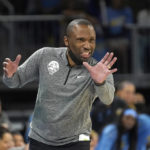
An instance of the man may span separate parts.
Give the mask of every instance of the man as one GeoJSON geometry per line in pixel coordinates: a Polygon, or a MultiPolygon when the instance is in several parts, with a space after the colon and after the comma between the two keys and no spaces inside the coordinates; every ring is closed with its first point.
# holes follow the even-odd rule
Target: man
{"type": "Polygon", "coordinates": [[[128,81],[123,81],[119,84],[118,85],[116,91],[116,96],[121,99],[124,100],[127,105],[129,105],[129,107],[135,108],[134,103],[134,99],[136,88],[134,84],[132,82],[128,81]]]}
{"type": "Polygon", "coordinates": [[[37,79],[39,80],[39,88],[32,121],[29,135],[30,139],[30,150],[78,150],[76,149],[85,150],[89,150],[89,146],[90,144],[89,139],[91,128],[90,112],[93,100],[98,95],[104,104],[109,104],[113,101],[114,91],[113,78],[111,74],[117,71],[117,69],[111,69],[111,68],[118,58],[113,57],[113,53],[107,53],[101,61],[97,65],[93,58],[91,58],[95,48],[95,44],[96,36],[95,31],[91,23],[84,19],[76,19],[69,23],[64,40],[66,48],[50,48],[46,47],[37,51],[19,67],[18,66],[21,56],[17,56],[15,61],[12,61],[6,57],[4,64],[4,83],[12,88],[16,87],[20,87],[27,83],[37,79]]]}

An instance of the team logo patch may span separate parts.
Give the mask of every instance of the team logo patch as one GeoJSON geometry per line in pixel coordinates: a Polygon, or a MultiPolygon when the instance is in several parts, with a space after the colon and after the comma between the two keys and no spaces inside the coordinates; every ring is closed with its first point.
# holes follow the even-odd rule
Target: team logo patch
{"type": "Polygon", "coordinates": [[[51,61],[47,66],[48,71],[50,75],[52,75],[58,71],[59,69],[59,63],[56,61],[51,61]]]}

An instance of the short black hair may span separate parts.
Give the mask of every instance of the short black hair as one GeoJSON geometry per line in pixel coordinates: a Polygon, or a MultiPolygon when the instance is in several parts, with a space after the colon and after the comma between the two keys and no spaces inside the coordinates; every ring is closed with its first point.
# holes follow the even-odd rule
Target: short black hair
{"type": "Polygon", "coordinates": [[[17,135],[23,136],[20,132],[16,131],[14,131],[10,133],[14,136],[17,135]]]}
{"type": "Polygon", "coordinates": [[[123,81],[119,83],[116,87],[116,91],[119,91],[124,89],[126,85],[134,85],[132,82],[128,81],[123,81]]]}
{"type": "Polygon", "coordinates": [[[94,28],[92,24],[89,20],[85,19],[75,19],[71,21],[68,25],[66,29],[66,35],[69,36],[69,35],[72,31],[72,30],[75,25],[85,25],[90,26],[94,28]]]}
{"type": "Polygon", "coordinates": [[[2,126],[0,126],[0,139],[2,139],[5,133],[11,133],[8,129],[2,126]]]}

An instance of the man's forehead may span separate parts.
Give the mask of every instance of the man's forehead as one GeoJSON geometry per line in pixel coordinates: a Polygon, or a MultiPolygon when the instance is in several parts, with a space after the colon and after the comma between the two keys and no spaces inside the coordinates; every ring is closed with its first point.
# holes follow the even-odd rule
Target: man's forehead
{"type": "Polygon", "coordinates": [[[77,35],[86,31],[87,34],[89,32],[87,32],[88,30],[91,34],[91,35],[95,36],[95,31],[93,27],[89,25],[75,25],[72,29],[72,30],[71,34],[73,34],[77,35]],[[93,33],[93,34],[92,35],[92,33],[93,33]]]}
{"type": "Polygon", "coordinates": [[[132,84],[126,84],[124,87],[124,89],[132,89],[130,88],[134,89],[136,87],[132,84]]]}
{"type": "Polygon", "coordinates": [[[78,29],[82,30],[86,28],[87,29],[88,28],[90,30],[94,30],[93,26],[89,25],[81,24],[77,24],[73,26],[72,29],[74,30],[78,30],[78,29]]]}

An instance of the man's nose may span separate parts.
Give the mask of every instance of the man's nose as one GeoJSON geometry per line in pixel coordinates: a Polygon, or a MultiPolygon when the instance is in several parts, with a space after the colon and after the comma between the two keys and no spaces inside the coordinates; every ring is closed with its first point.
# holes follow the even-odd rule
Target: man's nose
{"type": "Polygon", "coordinates": [[[91,49],[90,48],[90,43],[87,41],[85,41],[84,44],[84,48],[87,50],[91,49]]]}

